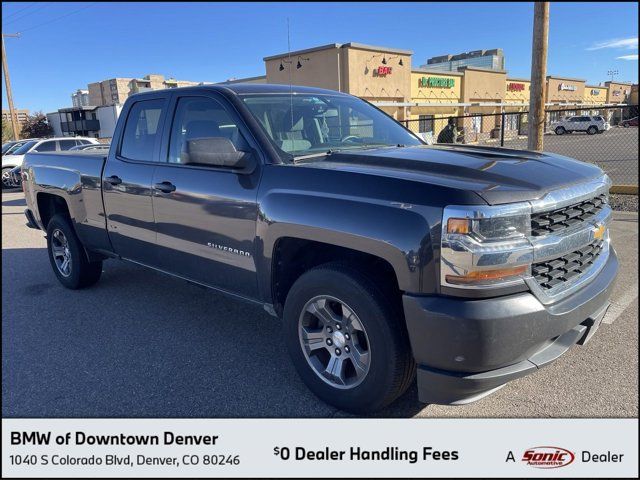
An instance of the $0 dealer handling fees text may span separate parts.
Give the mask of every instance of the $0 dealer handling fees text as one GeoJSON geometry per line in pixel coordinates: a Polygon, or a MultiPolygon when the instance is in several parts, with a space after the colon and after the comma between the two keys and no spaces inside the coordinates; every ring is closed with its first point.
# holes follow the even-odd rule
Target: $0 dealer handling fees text
{"type": "Polygon", "coordinates": [[[274,448],[273,454],[282,460],[311,461],[399,461],[411,463],[416,463],[421,460],[424,461],[455,461],[459,459],[459,452],[456,450],[435,450],[431,447],[424,447],[420,450],[404,450],[397,447],[388,447],[378,450],[368,450],[357,447],[351,447],[347,450],[333,450],[327,447],[318,450],[299,447],[290,447],[285,446],[274,448]]]}

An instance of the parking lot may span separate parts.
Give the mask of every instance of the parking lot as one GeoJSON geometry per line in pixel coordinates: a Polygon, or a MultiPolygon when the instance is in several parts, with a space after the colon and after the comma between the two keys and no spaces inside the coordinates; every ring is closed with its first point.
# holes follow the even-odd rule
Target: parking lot
{"type": "MultiPolygon", "coordinates": [[[[595,135],[578,132],[562,135],[552,133],[544,135],[544,151],[575,158],[582,161],[598,164],[612,179],[614,184],[621,185],[638,185],[638,127],[625,128],[615,127],[608,131],[595,135]]],[[[523,149],[527,149],[527,139],[525,137],[506,141],[504,147],[523,149]]]]}
{"type": "MultiPolygon", "coordinates": [[[[58,283],[50,268],[43,233],[24,226],[24,199],[21,192],[2,194],[2,412],[4,417],[326,417],[347,415],[316,399],[297,377],[281,338],[279,321],[257,308],[140,267],[116,261],[105,262],[103,277],[95,287],[81,291],[66,290],[58,283]]],[[[418,404],[415,386],[379,416],[394,417],[636,417],[638,406],[638,219],[637,214],[616,212],[611,230],[612,241],[620,257],[621,271],[612,299],[613,304],[598,334],[585,347],[576,347],[553,364],[532,375],[513,382],[487,398],[470,405],[453,407],[418,404]]],[[[589,137],[599,142],[608,139],[608,134],[589,137]]],[[[561,142],[579,137],[575,135],[556,139],[561,142]]]]}

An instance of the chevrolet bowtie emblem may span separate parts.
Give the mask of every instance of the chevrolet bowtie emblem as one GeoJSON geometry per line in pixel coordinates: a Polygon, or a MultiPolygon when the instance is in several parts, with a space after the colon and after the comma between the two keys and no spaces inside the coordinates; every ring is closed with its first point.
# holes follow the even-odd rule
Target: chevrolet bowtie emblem
{"type": "Polygon", "coordinates": [[[603,239],[606,231],[606,227],[604,224],[600,224],[598,225],[597,225],[594,231],[594,239],[599,240],[603,239]]]}

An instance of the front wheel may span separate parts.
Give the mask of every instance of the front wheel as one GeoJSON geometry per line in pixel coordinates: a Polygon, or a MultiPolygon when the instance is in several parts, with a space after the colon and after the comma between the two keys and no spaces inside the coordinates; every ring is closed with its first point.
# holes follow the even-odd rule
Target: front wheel
{"type": "Polygon", "coordinates": [[[99,280],[102,270],[102,261],[90,262],[72,226],[66,217],[55,214],[49,222],[47,229],[47,246],[49,259],[55,275],[63,286],[70,289],[80,289],[93,285],[99,280]]]}
{"type": "Polygon", "coordinates": [[[587,133],[589,135],[593,135],[597,133],[598,132],[598,128],[594,126],[590,126],[587,130],[586,134],[587,133]]]}
{"type": "Polygon", "coordinates": [[[11,177],[11,173],[12,167],[7,167],[2,169],[1,177],[2,181],[2,189],[7,189],[14,188],[14,186],[11,177]]]}
{"type": "Polygon", "coordinates": [[[394,401],[408,388],[415,375],[415,366],[402,315],[380,289],[366,277],[352,268],[339,264],[327,264],[306,272],[292,286],[285,303],[284,312],[284,337],[292,360],[300,376],[309,389],[325,402],[344,410],[356,413],[369,413],[380,409],[394,401]]]}
{"type": "Polygon", "coordinates": [[[566,131],[564,127],[560,126],[555,128],[555,133],[558,135],[562,135],[567,132],[566,131]]]}

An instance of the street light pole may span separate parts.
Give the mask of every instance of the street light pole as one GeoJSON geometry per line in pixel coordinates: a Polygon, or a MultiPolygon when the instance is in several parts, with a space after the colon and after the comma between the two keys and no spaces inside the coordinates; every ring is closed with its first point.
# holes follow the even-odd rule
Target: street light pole
{"type": "Polygon", "coordinates": [[[5,83],[7,95],[7,100],[9,105],[10,115],[12,126],[14,140],[19,140],[19,135],[17,117],[14,107],[8,66],[6,54],[4,38],[7,37],[13,37],[15,38],[20,37],[20,34],[6,34],[2,33],[2,62],[5,79],[5,83]]]}

